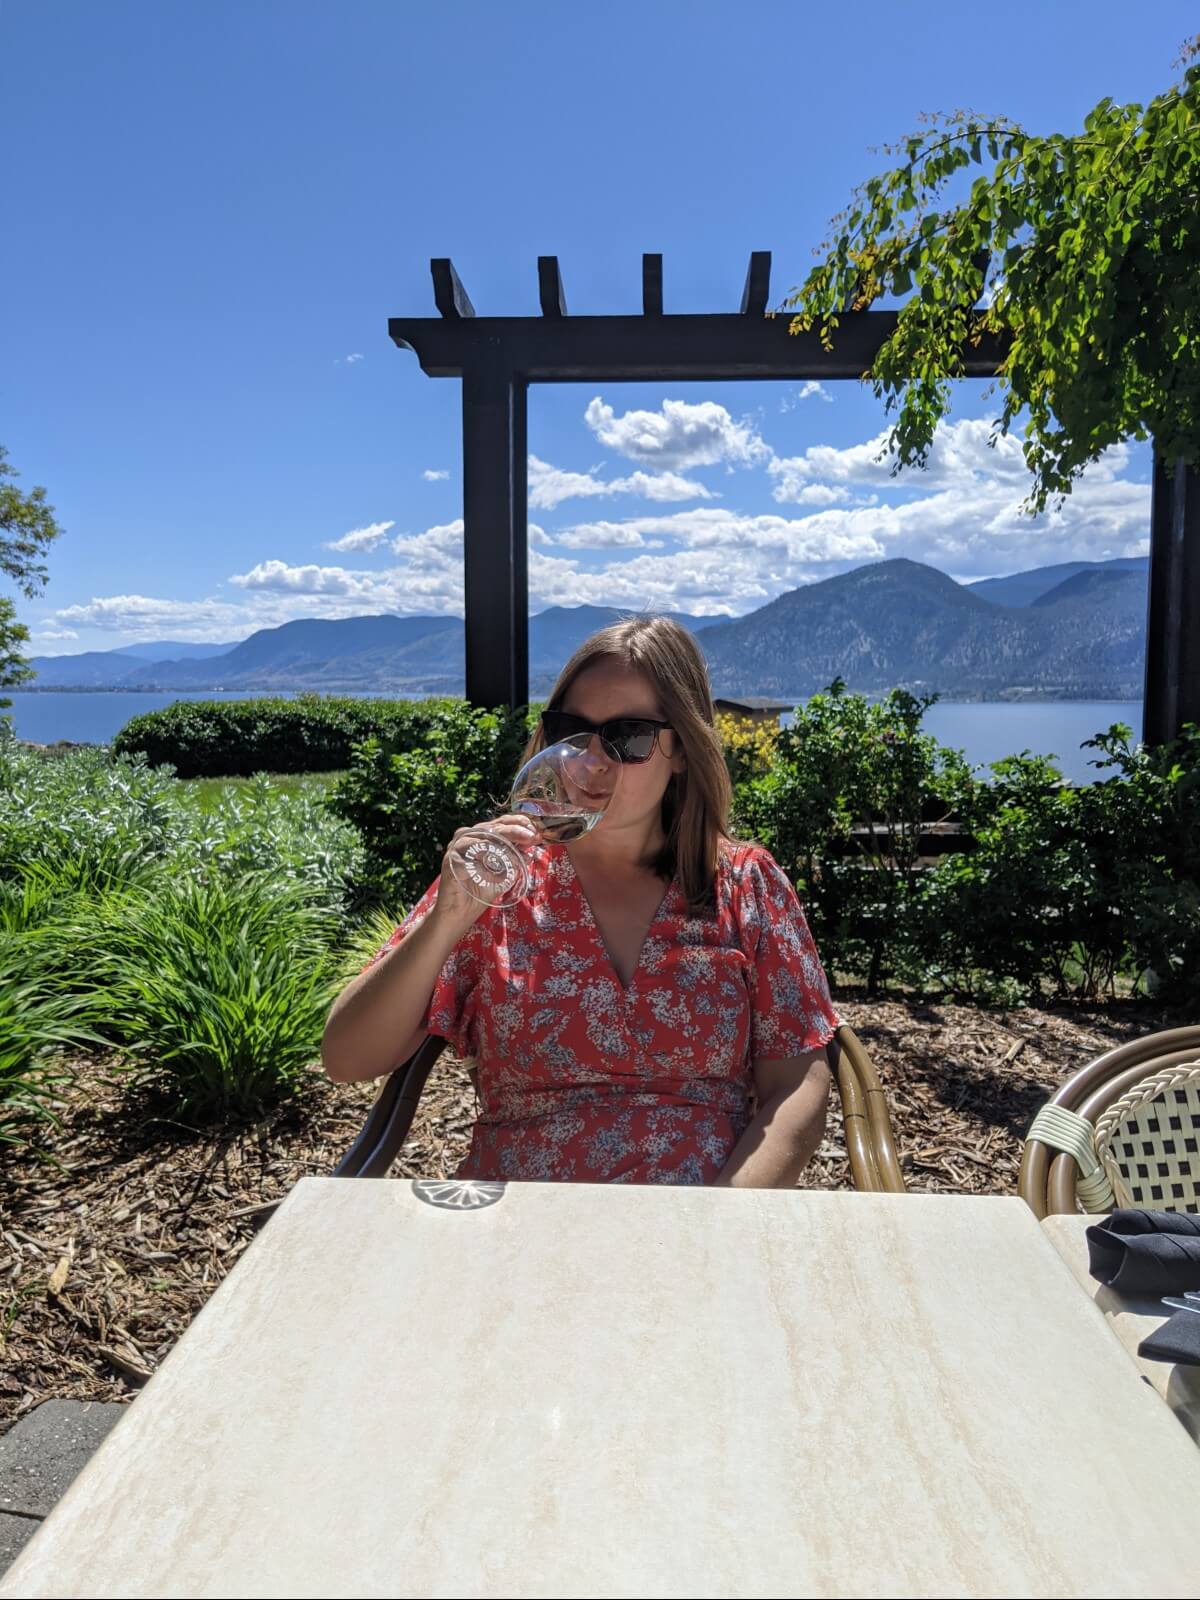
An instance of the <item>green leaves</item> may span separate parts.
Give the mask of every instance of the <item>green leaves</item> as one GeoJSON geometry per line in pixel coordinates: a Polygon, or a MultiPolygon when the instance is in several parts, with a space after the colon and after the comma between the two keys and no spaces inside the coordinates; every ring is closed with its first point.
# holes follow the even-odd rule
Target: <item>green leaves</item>
{"type": "Polygon", "coordinates": [[[793,724],[778,734],[770,773],[739,785],[735,793],[738,826],[764,842],[799,882],[826,962],[862,974],[875,989],[892,975],[919,887],[917,855],[922,822],[945,815],[948,799],[968,778],[963,759],[921,730],[921,719],[933,699],[895,690],[878,703],[848,692],[840,678],[797,710],[793,724]]]}
{"type": "Polygon", "coordinates": [[[77,995],[55,990],[36,957],[36,943],[0,933],[0,1146],[24,1143],[38,1122],[58,1123],[53,1108],[57,1088],[69,1074],[55,1059],[59,1051],[101,1042],[94,1029],[99,1009],[94,994],[77,995]]]}
{"type": "Polygon", "coordinates": [[[442,855],[456,829],[481,819],[503,803],[536,719],[535,710],[477,710],[462,702],[448,702],[432,717],[420,746],[400,748],[373,737],[354,748],[349,768],[328,799],[329,810],[357,828],[367,854],[362,887],[377,900],[411,904],[437,875],[442,855]]]}
{"type": "Polygon", "coordinates": [[[27,494],[4,480],[21,476],[8,463],[8,451],[0,445],[0,571],[13,580],[29,599],[46,583],[47,570],[40,558],[51,543],[62,531],[54,518],[53,507],[47,503],[45,488],[37,487],[27,494]]]}
{"type": "MultiPolygon", "coordinates": [[[[56,521],[52,506],[47,503],[45,489],[37,486],[27,495],[6,480],[20,476],[9,464],[6,449],[0,445],[0,573],[12,580],[27,598],[32,598],[47,581],[47,569],[41,558],[50,544],[62,531],[56,521]]],[[[14,687],[33,675],[18,647],[29,639],[28,629],[17,622],[14,605],[7,597],[0,597],[0,687],[14,687]]],[[[0,699],[0,708],[9,705],[9,701],[0,699]]]]}
{"type": "Polygon", "coordinates": [[[897,468],[924,463],[937,425],[949,407],[949,381],[961,374],[963,345],[982,331],[1004,333],[1011,340],[998,379],[1002,432],[1024,421],[1024,453],[1033,477],[1025,508],[1035,512],[1065,495],[1087,464],[1121,439],[1152,437],[1167,461],[1200,458],[1200,71],[1189,64],[1181,82],[1144,106],[1100,100],[1077,135],[1034,136],[1004,118],[985,122],[964,113],[927,119],[927,127],[891,149],[904,160],[862,185],[821,261],[785,303],[795,309],[792,332],[816,328],[824,343],[832,344],[838,311],[860,296],[860,264],[870,262],[878,294],[903,299],[896,326],[866,376],[895,419],[889,440],[897,468]],[[992,263],[981,286],[976,262],[983,251],[992,263]],[[992,163],[965,188],[961,176],[992,163]],[[970,313],[982,287],[989,304],[970,313]]]}
{"type": "Polygon", "coordinates": [[[317,1052],[362,851],[352,827],[331,815],[312,794],[281,794],[265,778],[225,795],[209,810],[165,770],[91,750],[51,759],[0,736],[0,1142],[27,1142],[53,1105],[55,1087],[69,1075],[61,1052],[105,1045],[123,1047],[135,1075],[163,1078],[179,1109],[216,1117],[287,1096],[317,1052]]]}
{"type": "Polygon", "coordinates": [[[180,1113],[208,1119],[251,1113],[276,1101],[317,1056],[323,1027],[335,991],[329,920],[320,905],[297,882],[260,872],[233,878],[163,880],[110,901],[99,919],[103,938],[96,971],[107,1031],[127,1051],[127,1068],[134,1078],[165,1081],[180,1113]]]}
{"type": "Polygon", "coordinates": [[[179,777],[248,776],[264,771],[274,773],[337,771],[349,767],[352,747],[372,735],[390,741],[398,748],[419,748],[442,719],[453,714],[458,701],[447,698],[412,701],[311,695],[288,699],[263,698],[240,701],[179,701],[164,709],[132,718],[120,731],[111,747],[115,755],[142,756],[150,766],[171,765],[179,777]]]}
{"type": "Polygon", "coordinates": [[[1189,728],[1176,743],[1151,751],[1129,745],[1130,729],[1117,726],[1090,742],[1100,754],[1098,781],[1075,789],[1065,784],[1052,760],[1025,752],[994,763],[982,778],[920,728],[929,701],[897,690],[877,704],[849,693],[839,680],[798,710],[793,725],[779,733],[769,768],[742,778],[735,790],[735,830],[764,842],[797,884],[826,966],[877,988],[895,982],[1008,1001],[1043,990],[1089,997],[1137,982],[1193,1006],[1200,998],[1200,729],[1189,728]],[[929,863],[918,856],[922,828],[949,817],[963,827],[965,848],[929,863]]]}

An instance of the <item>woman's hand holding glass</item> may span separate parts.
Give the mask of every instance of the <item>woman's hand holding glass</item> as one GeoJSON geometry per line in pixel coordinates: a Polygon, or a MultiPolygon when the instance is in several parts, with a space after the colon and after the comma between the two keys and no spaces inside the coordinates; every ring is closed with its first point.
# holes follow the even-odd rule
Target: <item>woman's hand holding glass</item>
{"type": "Polygon", "coordinates": [[[506,813],[490,822],[457,831],[445,854],[438,903],[441,911],[443,894],[450,890],[445,913],[469,927],[489,906],[510,906],[524,897],[530,885],[527,857],[531,849],[570,843],[599,824],[611,802],[622,766],[613,747],[598,733],[575,733],[540,750],[521,768],[513,783],[506,813]]]}

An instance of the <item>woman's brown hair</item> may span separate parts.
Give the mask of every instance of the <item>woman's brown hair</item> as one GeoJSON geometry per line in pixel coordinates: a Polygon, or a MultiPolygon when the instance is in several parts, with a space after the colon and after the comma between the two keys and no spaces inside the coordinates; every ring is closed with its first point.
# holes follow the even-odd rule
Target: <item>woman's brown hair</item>
{"type": "MultiPolygon", "coordinates": [[[[671,725],[686,757],[686,770],[672,775],[662,799],[662,825],[667,839],[652,868],[668,881],[677,874],[691,915],[711,914],[715,906],[714,885],[722,844],[733,839],[729,829],[731,784],[715,722],[714,708],[705,659],[693,636],[682,625],[664,616],[629,618],[597,631],[580,645],[564,666],[545,704],[547,709],[560,709],[572,682],[583,670],[601,658],[612,658],[641,673],[654,684],[665,719],[671,725]]],[[[540,722],[528,743],[521,761],[528,760],[545,742],[540,722]]]]}

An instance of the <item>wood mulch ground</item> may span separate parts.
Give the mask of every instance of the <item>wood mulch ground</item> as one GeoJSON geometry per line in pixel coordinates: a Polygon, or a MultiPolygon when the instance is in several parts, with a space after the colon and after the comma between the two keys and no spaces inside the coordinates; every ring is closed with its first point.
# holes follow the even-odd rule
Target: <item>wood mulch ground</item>
{"type": "MultiPolygon", "coordinates": [[[[301,1176],[331,1173],[361,1127],[379,1085],[334,1086],[315,1068],[294,1101],[255,1123],[218,1130],[189,1128],[153,1090],[130,1091],[105,1060],[80,1060],[71,1087],[55,1108],[63,1125],[39,1135],[64,1170],[9,1151],[0,1170],[0,1435],[31,1408],[50,1398],[131,1400],[254,1237],[253,1208],[284,1196],[301,1176]]],[[[1069,1074],[1114,1043],[1184,1021],[1143,1002],[988,1011],[954,1004],[840,999],[843,1015],[866,1043],[886,1088],[905,1177],[913,1190],[1014,1194],[1022,1137],[1040,1103],[1069,1074]]],[[[466,1148],[474,1107],[473,1091],[448,1053],[437,1066],[394,1174],[428,1177],[452,1172],[466,1148]]],[[[850,1185],[840,1116],[835,1107],[828,1135],[804,1178],[805,1187],[838,1188],[850,1185]]]]}

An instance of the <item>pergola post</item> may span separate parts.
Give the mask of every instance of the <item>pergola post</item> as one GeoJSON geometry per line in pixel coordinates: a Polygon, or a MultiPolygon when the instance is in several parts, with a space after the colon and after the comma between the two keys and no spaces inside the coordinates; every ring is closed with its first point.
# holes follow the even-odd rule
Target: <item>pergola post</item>
{"type": "Polygon", "coordinates": [[[528,701],[527,460],[527,383],[514,371],[509,357],[498,339],[475,355],[462,374],[463,420],[464,597],[466,668],[466,698],[475,707],[520,706],[528,701]]]}
{"type": "Polygon", "coordinates": [[[1180,462],[1168,467],[1156,453],[1153,466],[1150,564],[1147,613],[1143,740],[1155,746],[1175,738],[1187,721],[1200,725],[1200,470],[1180,462]]]}

